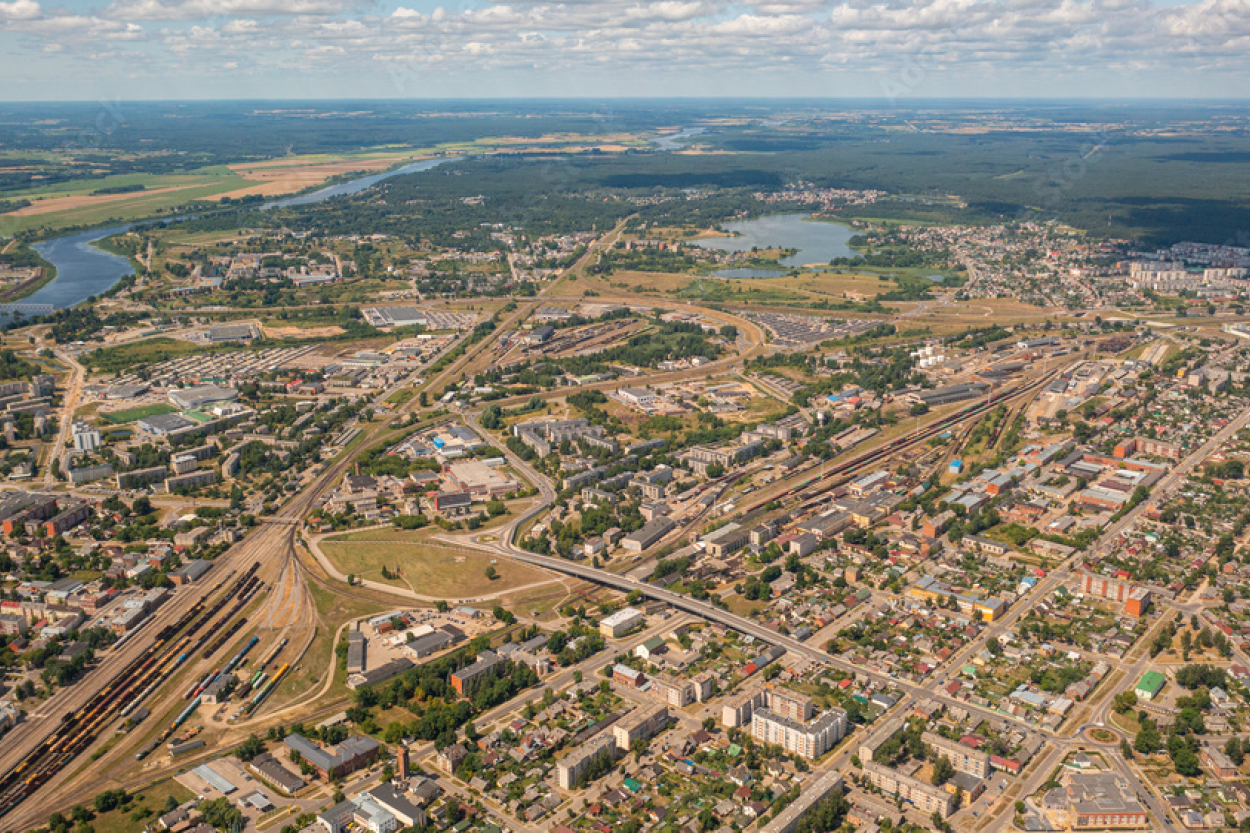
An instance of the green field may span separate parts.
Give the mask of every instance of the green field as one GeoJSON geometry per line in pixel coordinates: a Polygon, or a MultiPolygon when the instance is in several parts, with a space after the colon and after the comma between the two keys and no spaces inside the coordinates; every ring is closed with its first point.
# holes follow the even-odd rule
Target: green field
{"type": "Polygon", "coordinates": [[[120,372],[132,369],[136,366],[156,363],[182,354],[193,353],[224,352],[232,348],[221,346],[207,347],[165,337],[159,337],[112,347],[101,348],[85,354],[82,358],[82,363],[100,372],[120,372]]]}
{"type": "Polygon", "coordinates": [[[16,231],[42,228],[50,230],[79,226],[90,226],[119,223],[151,217],[187,203],[251,185],[256,183],[240,178],[230,180],[212,180],[215,184],[202,184],[159,193],[136,192],[124,200],[77,207],[45,213],[18,216],[5,215],[6,225],[16,231]]]}
{"type": "Polygon", "coordinates": [[[157,403],[150,405],[127,410],[108,413],[100,413],[101,417],[113,424],[126,424],[147,417],[175,412],[177,408],[167,403],[157,403]]]}

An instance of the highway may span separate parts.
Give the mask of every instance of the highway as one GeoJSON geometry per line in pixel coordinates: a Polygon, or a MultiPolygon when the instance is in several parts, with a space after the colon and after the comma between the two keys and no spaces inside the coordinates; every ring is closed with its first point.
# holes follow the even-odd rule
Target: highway
{"type": "Polygon", "coordinates": [[[539,484],[541,499],[534,507],[502,528],[466,538],[443,536],[444,540],[452,540],[471,545],[527,564],[613,588],[625,593],[636,591],[647,597],[709,621],[717,622],[769,644],[777,645],[804,659],[853,674],[864,674],[918,699],[929,699],[978,714],[984,718],[1005,721],[1027,731],[1040,732],[1038,728],[1022,720],[949,697],[939,691],[932,691],[926,686],[905,681],[881,672],[861,667],[787,635],[780,634],[754,621],[694,598],[601,569],[583,565],[557,557],[528,553],[515,546],[515,532],[521,525],[544,511],[556,495],[551,485],[531,467],[505,448],[509,462],[532,482],[539,484]]]}

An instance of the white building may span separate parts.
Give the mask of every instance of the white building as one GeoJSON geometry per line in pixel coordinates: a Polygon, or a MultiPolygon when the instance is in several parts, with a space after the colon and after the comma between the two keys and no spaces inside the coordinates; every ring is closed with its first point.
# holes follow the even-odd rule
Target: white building
{"type": "Polygon", "coordinates": [[[777,713],[767,708],[755,708],[751,718],[751,733],[754,738],[764,743],[780,746],[789,752],[811,759],[819,758],[847,734],[848,724],[845,711],[839,709],[831,709],[823,713],[810,723],[805,723],[777,713]]]}
{"type": "Polygon", "coordinates": [[[75,421],[72,425],[73,441],[75,450],[81,452],[92,452],[101,447],[101,436],[99,430],[84,421],[75,421]]]}
{"type": "Polygon", "coordinates": [[[629,606],[606,617],[600,621],[600,631],[603,636],[609,638],[616,638],[626,633],[645,622],[645,617],[642,611],[629,606]]]}

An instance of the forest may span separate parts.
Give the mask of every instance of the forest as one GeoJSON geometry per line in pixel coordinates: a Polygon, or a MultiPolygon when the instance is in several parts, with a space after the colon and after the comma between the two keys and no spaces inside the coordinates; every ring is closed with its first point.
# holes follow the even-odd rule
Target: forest
{"type": "Polygon", "coordinates": [[[623,217],[706,225],[736,214],[762,212],[753,195],[800,183],[811,188],[881,189],[891,196],[875,203],[837,208],[838,216],[968,223],[1058,219],[1093,233],[1159,243],[1187,240],[1247,245],[1250,225],[1250,113],[1238,105],[952,103],[945,107],[840,102],[662,101],[622,102],[322,102],[285,110],[247,102],[127,103],[116,113],[85,103],[0,104],[0,146],[6,149],[0,199],[21,200],[29,187],[127,173],[172,173],[296,154],[344,154],[384,145],[417,149],[478,142],[494,137],[625,136],[644,139],[679,125],[707,127],[685,145],[705,153],[673,153],[645,144],[618,152],[553,153],[549,151],[467,156],[424,173],[398,177],[357,196],[259,215],[244,209],[200,222],[265,226],[286,221],[321,227],[331,233],[382,232],[448,244],[454,232],[474,229],[465,245],[485,246],[491,222],[547,233],[601,229],[623,217]],[[480,204],[461,201],[481,194],[480,204]]]}

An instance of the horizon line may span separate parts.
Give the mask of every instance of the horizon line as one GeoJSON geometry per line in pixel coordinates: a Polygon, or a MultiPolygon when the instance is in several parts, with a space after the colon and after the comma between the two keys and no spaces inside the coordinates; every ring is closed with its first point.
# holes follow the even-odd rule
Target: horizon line
{"type": "Polygon", "coordinates": [[[1237,98],[1227,97],[1195,98],[1191,96],[1162,97],[1152,96],[1067,96],[1063,97],[1021,96],[942,96],[920,97],[856,96],[779,96],[774,97],[709,95],[703,96],[658,96],[463,96],[385,97],[262,98],[236,97],[148,98],[79,99],[75,98],[10,99],[0,98],[0,105],[31,104],[98,104],[102,101],[127,101],[133,103],[321,103],[344,102],[412,103],[427,102],[478,102],[482,103],[519,102],[743,102],[761,103],[816,102],[881,103],[896,106],[902,103],[962,102],[971,103],[1027,103],[1050,104],[1085,103],[1145,104],[1149,103],[1199,105],[1224,104],[1250,104],[1250,96],[1237,98]]]}

